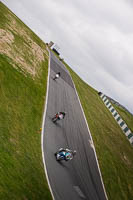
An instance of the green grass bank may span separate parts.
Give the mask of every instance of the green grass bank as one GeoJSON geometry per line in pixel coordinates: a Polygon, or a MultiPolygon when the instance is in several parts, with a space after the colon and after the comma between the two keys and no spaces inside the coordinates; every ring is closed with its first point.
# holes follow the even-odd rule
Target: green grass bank
{"type": "Polygon", "coordinates": [[[42,118],[44,106],[46,91],[48,67],[48,58],[46,54],[48,54],[45,44],[22,22],[6,7],[0,2],[0,139],[1,143],[0,148],[0,199],[3,200],[52,200],[48,187],[43,168],[41,148],[41,133],[40,129],[42,122],[42,118]]]}

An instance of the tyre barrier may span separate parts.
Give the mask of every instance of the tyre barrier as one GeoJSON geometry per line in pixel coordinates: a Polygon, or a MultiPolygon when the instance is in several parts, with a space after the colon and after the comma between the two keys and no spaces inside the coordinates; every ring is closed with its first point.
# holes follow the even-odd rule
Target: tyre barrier
{"type": "Polygon", "coordinates": [[[132,146],[133,144],[133,134],[129,128],[128,127],[124,120],[123,120],[119,114],[112,105],[107,97],[102,92],[98,92],[98,93],[105,105],[111,113],[114,118],[124,133],[132,146]]]}

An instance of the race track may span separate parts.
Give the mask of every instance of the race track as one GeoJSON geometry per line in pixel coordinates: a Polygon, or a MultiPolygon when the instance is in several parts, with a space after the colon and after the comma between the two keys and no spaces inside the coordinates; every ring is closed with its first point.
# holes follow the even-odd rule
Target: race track
{"type": "Polygon", "coordinates": [[[91,138],[83,114],[82,110],[79,103],[78,98],[75,91],[74,86],[69,73],[61,62],[51,53],[50,64],[50,68],[49,87],[47,107],[44,128],[43,147],[45,158],[45,163],[47,171],[49,181],[55,200],[84,200],[82,199],[91,200],[103,200],[107,199],[104,191],[97,164],[95,155],[94,150],[91,144],[91,138]],[[66,148],[73,149],[77,150],[77,154],[73,160],[66,162],[64,161],[60,163],[56,161],[54,154],[60,147],[66,148]],[[59,111],[66,111],[67,113],[65,119],[57,122],[55,125],[50,119],[59,111]],[[52,78],[54,77],[55,73],[61,71],[61,76],[58,80],[54,81],[52,78]]]}

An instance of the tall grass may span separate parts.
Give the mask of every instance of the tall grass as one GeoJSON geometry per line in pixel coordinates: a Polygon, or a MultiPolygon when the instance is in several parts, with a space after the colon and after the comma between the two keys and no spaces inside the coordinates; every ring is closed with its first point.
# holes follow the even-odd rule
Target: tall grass
{"type": "Polygon", "coordinates": [[[6,56],[0,55],[0,136],[1,140],[0,151],[0,199],[6,200],[7,199],[14,199],[12,200],[25,199],[32,200],[51,199],[44,173],[42,161],[41,150],[41,136],[40,129],[42,120],[43,108],[45,98],[47,75],[47,67],[48,63],[42,63],[43,67],[42,77],[42,81],[37,83],[30,78],[31,77],[26,77],[21,73],[12,67],[8,61],[9,60],[6,56]]]}

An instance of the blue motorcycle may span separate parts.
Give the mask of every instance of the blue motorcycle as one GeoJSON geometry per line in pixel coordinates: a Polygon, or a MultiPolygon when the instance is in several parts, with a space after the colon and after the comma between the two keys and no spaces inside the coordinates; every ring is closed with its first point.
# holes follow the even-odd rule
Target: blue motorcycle
{"type": "Polygon", "coordinates": [[[68,149],[60,148],[59,151],[56,152],[55,155],[57,161],[65,160],[66,161],[72,160],[75,155],[76,155],[76,151],[73,151],[68,149]]]}

